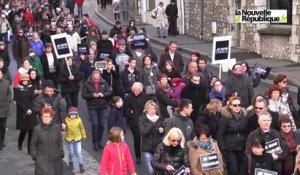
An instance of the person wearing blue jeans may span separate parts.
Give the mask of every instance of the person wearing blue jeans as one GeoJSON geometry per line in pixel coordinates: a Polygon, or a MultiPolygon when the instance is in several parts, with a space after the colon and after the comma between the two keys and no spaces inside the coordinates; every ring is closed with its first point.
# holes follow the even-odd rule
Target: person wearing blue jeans
{"type": "Polygon", "coordinates": [[[112,92],[111,88],[108,84],[101,76],[101,75],[100,71],[96,70],[95,69],[90,76],[84,84],[82,88],[82,96],[86,101],[89,114],[89,118],[92,126],[92,134],[94,150],[99,150],[99,147],[103,148],[102,141],[102,136],[104,131],[105,119],[107,114],[107,110],[108,104],[106,100],[106,98],[110,96],[112,92]]]}
{"type": "Polygon", "coordinates": [[[165,8],[162,6],[164,6],[163,2],[160,2],[157,7],[153,9],[151,15],[154,20],[153,22],[153,26],[157,28],[157,35],[159,38],[164,37],[162,38],[166,38],[166,27],[168,26],[167,17],[165,12],[165,8]]]}
{"type": "Polygon", "coordinates": [[[65,126],[66,127],[62,128],[66,130],[66,135],[65,139],[66,143],[67,141],[68,147],[69,169],[73,169],[73,157],[75,151],[76,156],[77,154],[79,164],[80,172],[84,172],[83,163],[83,157],[81,151],[81,141],[86,138],[86,134],[84,126],[82,121],[78,114],[78,112],[77,108],[72,106],[68,110],[68,114],[66,118],[65,119],[65,126]]]}

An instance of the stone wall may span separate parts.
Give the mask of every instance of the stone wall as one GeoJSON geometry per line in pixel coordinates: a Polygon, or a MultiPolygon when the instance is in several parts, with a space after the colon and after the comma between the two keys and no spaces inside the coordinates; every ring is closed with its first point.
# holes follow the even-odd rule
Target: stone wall
{"type": "Polygon", "coordinates": [[[212,22],[216,21],[217,27],[217,32],[216,36],[219,36],[226,35],[228,31],[227,30],[229,25],[227,19],[227,18],[229,14],[229,10],[228,1],[222,0],[209,0],[211,1],[203,0],[190,0],[189,2],[190,10],[189,25],[190,23],[189,30],[189,34],[196,37],[200,38],[204,40],[211,41],[213,37],[212,30],[212,22]],[[203,8],[203,24],[201,24],[202,20],[201,19],[201,11],[203,8]]]}
{"type": "Polygon", "coordinates": [[[291,45],[291,41],[290,36],[276,35],[260,35],[260,41],[261,47],[260,52],[263,57],[265,57],[275,59],[286,60],[290,60],[291,55],[291,51],[290,47],[291,45]]]}
{"type": "Polygon", "coordinates": [[[300,0],[293,0],[292,21],[292,30],[291,47],[291,60],[295,62],[300,62],[300,18],[299,20],[300,12],[300,0]]]}
{"type": "MultiPolygon", "coordinates": [[[[256,31],[257,29],[257,24],[252,24],[248,23],[250,24],[241,24],[241,30],[240,34],[241,38],[240,43],[240,47],[251,51],[256,51],[259,46],[259,45],[260,44],[255,42],[259,42],[259,36],[256,31]]],[[[253,10],[258,8],[255,5],[255,0],[241,0],[241,9],[249,9],[253,10]]],[[[259,0],[262,1],[266,1],[264,0],[259,0]]]]}

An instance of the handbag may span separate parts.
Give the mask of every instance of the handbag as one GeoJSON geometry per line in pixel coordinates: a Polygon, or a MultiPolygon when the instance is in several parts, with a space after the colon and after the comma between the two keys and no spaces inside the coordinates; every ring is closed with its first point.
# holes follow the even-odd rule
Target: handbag
{"type": "Polygon", "coordinates": [[[146,94],[148,94],[152,95],[156,93],[156,91],[155,86],[151,85],[150,86],[146,86],[145,89],[146,94]]]}
{"type": "Polygon", "coordinates": [[[158,8],[155,12],[154,10],[154,16],[152,13],[151,18],[156,19],[157,17],[158,8]]]}

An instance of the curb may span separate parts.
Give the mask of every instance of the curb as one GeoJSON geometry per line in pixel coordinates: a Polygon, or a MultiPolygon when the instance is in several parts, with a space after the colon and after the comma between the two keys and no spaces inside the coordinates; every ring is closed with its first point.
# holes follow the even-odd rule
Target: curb
{"type": "MultiPolygon", "coordinates": [[[[99,10],[95,9],[95,14],[100,18],[106,23],[111,26],[114,26],[114,23],[112,22],[99,12],[97,11],[99,10]]],[[[151,42],[159,45],[164,46],[168,45],[169,42],[168,41],[164,41],[151,37],[149,37],[149,38],[151,42]]],[[[192,55],[191,54],[193,51],[194,53],[194,50],[180,46],[180,44],[178,44],[178,51],[184,54],[192,55]]],[[[297,89],[298,83],[294,81],[289,79],[288,82],[292,89],[297,89]]],[[[272,73],[272,71],[271,71],[267,79],[271,81],[276,77],[278,73],[272,73]]],[[[209,64],[210,63],[211,63],[211,57],[210,57],[206,54],[202,53],[204,52],[199,51],[200,54],[207,58],[210,58],[207,60],[209,64]]],[[[214,65],[212,63],[211,66],[215,67],[219,67],[218,65],[214,65]]],[[[238,63],[238,60],[237,61],[238,63]]]]}

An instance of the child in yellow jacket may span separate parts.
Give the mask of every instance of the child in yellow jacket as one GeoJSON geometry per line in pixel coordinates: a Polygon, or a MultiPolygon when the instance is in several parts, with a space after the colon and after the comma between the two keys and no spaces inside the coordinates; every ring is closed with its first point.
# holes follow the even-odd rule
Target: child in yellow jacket
{"type": "Polygon", "coordinates": [[[65,119],[66,128],[66,135],[65,140],[68,144],[68,151],[69,165],[69,169],[73,169],[73,159],[74,151],[78,157],[80,172],[84,172],[83,161],[83,157],[81,151],[81,141],[86,138],[86,134],[84,126],[81,119],[78,114],[78,111],[76,107],[70,107],[68,110],[68,115],[65,119]]]}

